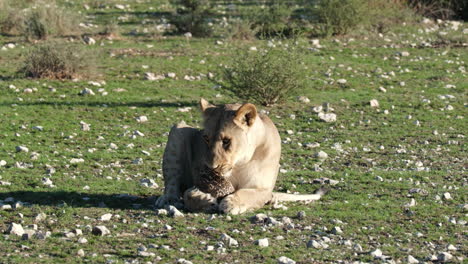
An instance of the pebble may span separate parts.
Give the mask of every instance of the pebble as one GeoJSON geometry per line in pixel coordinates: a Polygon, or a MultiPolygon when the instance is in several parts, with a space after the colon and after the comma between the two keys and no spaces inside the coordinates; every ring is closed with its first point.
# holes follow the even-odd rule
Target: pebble
{"type": "Polygon", "coordinates": [[[44,221],[47,217],[48,216],[44,213],[40,213],[37,215],[36,216],[34,221],[37,223],[44,221]]]}
{"type": "Polygon", "coordinates": [[[78,243],[80,244],[84,244],[88,242],[88,240],[86,238],[82,237],[78,239],[78,243]]]}
{"type": "Polygon", "coordinates": [[[268,238],[262,238],[264,239],[260,239],[256,241],[255,240],[255,244],[261,247],[267,247],[269,246],[269,242],[268,238]]]}
{"type": "Polygon", "coordinates": [[[328,158],[328,154],[327,153],[323,151],[320,151],[316,153],[315,152],[314,157],[319,159],[320,160],[326,160],[328,158]]]}
{"type": "Polygon", "coordinates": [[[177,263],[184,264],[194,264],[192,262],[187,260],[183,258],[180,259],[179,260],[178,258],[177,263]]]}
{"type": "Polygon", "coordinates": [[[371,101],[369,102],[371,107],[378,108],[379,106],[379,102],[375,99],[371,99],[373,100],[369,100],[371,101]]]}
{"type": "Polygon", "coordinates": [[[84,42],[88,45],[92,45],[96,44],[96,40],[91,37],[87,36],[84,36],[86,37],[83,37],[84,42]]]}
{"type": "Polygon", "coordinates": [[[266,214],[260,213],[258,214],[257,214],[250,219],[252,223],[265,223],[265,222],[268,217],[266,214]]]}
{"type": "Polygon", "coordinates": [[[339,79],[338,78],[337,83],[342,84],[342,85],[347,83],[347,80],[345,79],[339,79]]]}
{"type": "Polygon", "coordinates": [[[28,240],[32,239],[36,232],[36,231],[31,229],[27,229],[25,230],[24,231],[24,232],[21,237],[22,237],[22,240],[28,240]]]}
{"type": "Polygon", "coordinates": [[[143,123],[148,121],[148,120],[147,116],[140,116],[136,118],[136,121],[139,123],[143,123]]]}
{"type": "Polygon", "coordinates": [[[340,227],[336,226],[332,229],[332,230],[331,232],[336,235],[341,234],[343,233],[342,229],[340,227]]]}
{"type": "Polygon", "coordinates": [[[18,236],[22,236],[25,232],[21,224],[12,223],[9,227],[7,231],[8,234],[13,234],[18,236]]]}
{"type": "Polygon", "coordinates": [[[307,242],[307,248],[313,248],[317,249],[322,248],[322,245],[318,242],[315,240],[311,240],[307,242]]]}
{"type": "Polygon", "coordinates": [[[297,100],[302,103],[309,103],[310,101],[310,99],[305,96],[301,96],[297,97],[297,100]]]}
{"type": "Polygon", "coordinates": [[[23,152],[28,153],[29,151],[29,149],[27,147],[23,146],[17,146],[16,149],[17,152],[23,152]]]}
{"type": "Polygon", "coordinates": [[[81,130],[84,131],[90,131],[90,124],[88,124],[82,121],[80,121],[81,130]]]}
{"type": "Polygon", "coordinates": [[[318,115],[319,119],[325,122],[329,123],[336,122],[337,120],[337,115],[333,113],[327,113],[319,112],[318,115]]]}
{"type": "Polygon", "coordinates": [[[178,210],[175,206],[169,205],[169,216],[174,217],[172,218],[184,217],[184,214],[178,210]]]}
{"type": "Polygon", "coordinates": [[[152,179],[149,179],[145,178],[140,180],[140,185],[145,187],[152,188],[154,189],[159,187],[157,183],[152,179]]]}
{"type": "Polygon", "coordinates": [[[102,221],[107,221],[111,220],[111,219],[113,215],[110,213],[108,213],[103,215],[100,217],[101,222],[102,221]]]}
{"type": "Polygon", "coordinates": [[[86,256],[85,255],[85,253],[83,249],[79,249],[77,252],[77,256],[82,257],[86,256]]]}
{"type": "Polygon", "coordinates": [[[409,255],[407,258],[407,263],[414,264],[416,264],[420,262],[415,258],[413,256],[409,255]]]}
{"type": "Polygon", "coordinates": [[[72,158],[70,161],[71,164],[83,163],[85,160],[81,158],[72,158]]]}
{"type": "Polygon", "coordinates": [[[92,233],[95,235],[102,236],[104,236],[111,233],[110,232],[105,226],[96,226],[92,229],[92,233]]]}
{"type": "Polygon", "coordinates": [[[2,167],[6,165],[8,163],[4,160],[0,160],[0,167],[2,167]]]}
{"type": "Polygon", "coordinates": [[[453,257],[450,253],[446,252],[442,252],[437,256],[437,260],[443,263],[448,262],[451,260],[452,260],[453,257]]]}
{"type": "Polygon", "coordinates": [[[446,200],[451,200],[452,198],[450,193],[449,192],[445,192],[443,195],[443,198],[446,200]]]}
{"type": "Polygon", "coordinates": [[[305,211],[300,211],[298,212],[296,217],[301,220],[305,219],[306,215],[305,211]]]}
{"type": "Polygon", "coordinates": [[[79,94],[83,96],[88,95],[95,95],[94,91],[93,90],[88,88],[84,88],[79,94]]]}
{"type": "Polygon", "coordinates": [[[379,249],[377,249],[375,250],[371,252],[370,251],[370,255],[375,258],[381,258],[383,255],[381,250],[379,249]]]}
{"type": "Polygon", "coordinates": [[[285,256],[282,256],[278,258],[277,261],[278,264],[295,264],[297,263],[293,260],[285,256]]]}
{"type": "Polygon", "coordinates": [[[221,241],[226,245],[230,247],[237,247],[239,245],[237,240],[236,240],[230,236],[225,233],[223,233],[220,238],[221,241]]]}

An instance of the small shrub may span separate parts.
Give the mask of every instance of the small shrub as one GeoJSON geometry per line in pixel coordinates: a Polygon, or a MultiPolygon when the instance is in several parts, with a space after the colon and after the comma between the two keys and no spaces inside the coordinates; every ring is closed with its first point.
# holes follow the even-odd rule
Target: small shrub
{"type": "Polygon", "coordinates": [[[412,8],[418,13],[424,16],[434,18],[445,19],[449,19],[453,18],[458,19],[468,20],[468,1],[464,0],[407,0],[408,5],[412,8]]]}
{"type": "Polygon", "coordinates": [[[289,36],[293,34],[294,30],[294,24],[290,21],[293,11],[293,9],[280,1],[274,0],[276,1],[270,1],[265,8],[255,9],[248,14],[249,19],[252,23],[252,28],[255,28],[259,36],[264,37],[285,36],[289,36]]]}
{"type": "Polygon", "coordinates": [[[342,35],[347,33],[365,21],[367,17],[366,12],[367,0],[321,0],[318,4],[317,9],[317,13],[320,30],[322,34],[327,36],[336,35],[342,35]]]}
{"type": "Polygon", "coordinates": [[[77,45],[70,45],[54,43],[45,43],[34,47],[27,53],[23,67],[18,71],[27,77],[36,78],[63,79],[70,79],[82,77],[87,74],[90,69],[94,64],[90,61],[90,57],[77,45]]]}
{"type": "Polygon", "coordinates": [[[254,27],[252,22],[243,20],[241,19],[237,19],[232,21],[231,22],[227,28],[227,38],[233,40],[253,40],[255,39],[258,32],[258,30],[254,27]]]}
{"type": "Polygon", "coordinates": [[[24,0],[18,2],[5,0],[0,7],[0,28],[3,33],[12,34],[22,34],[29,40],[44,40],[51,36],[60,36],[77,34],[81,33],[78,25],[81,19],[79,15],[59,6],[53,1],[34,1],[32,2],[24,0]]]}
{"type": "Polygon", "coordinates": [[[231,65],[220,69],[221,81],[213,81],[222,87],[221,88],[244,100],[251,100],[262,105],[267,106],[282,102],[289,96],[304,86],[304,71],[297,51],[290,48],[288,49],[270,49],[259,51],[248,51],[236,50],[231,65]]]}
{"type": "Polygon", "coordinates": [[[171,17],[170,22],[175,25],[178,33],[183,33],[190,32],[193,36],[200,37],[204,37],[211,36],[213,31],[209,25],[207,19],[211,15],[212,11],[211,5],[209,0],[174,0],[171,2],[177,6],[176,13],[171,17]]]}

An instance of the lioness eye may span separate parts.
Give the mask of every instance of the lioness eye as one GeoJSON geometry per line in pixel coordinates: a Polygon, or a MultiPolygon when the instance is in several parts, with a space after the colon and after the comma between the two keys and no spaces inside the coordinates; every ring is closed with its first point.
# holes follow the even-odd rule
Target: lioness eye
{"type": "Polygon", "coordinates": [[[230,144],[231,144],[231,140],[228,138],[224,138],[223,140],[222,138],[223,148],[225,149],[229,148],[230,144]]]}

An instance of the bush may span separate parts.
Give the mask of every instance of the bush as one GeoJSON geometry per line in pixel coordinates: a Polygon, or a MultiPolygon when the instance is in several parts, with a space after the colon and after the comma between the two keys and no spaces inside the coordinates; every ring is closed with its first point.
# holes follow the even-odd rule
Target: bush
{"type": "Polygon", "coordinates": [[[241,19],[237,19],[232,21],[231,22],[227,28],[226,33],[227,31],[226,38],[233,40],[252,40],[256,38],[256,34],[258,33],[258,30],[254,28],[252,23],[241,19]]]}
{"type": "Polygon", "coordinates": [[[29,40],[44,40],[51,36],[57,36],[72,35],[81,33],[79,25],[81,19],[79,15],[57,5],[52,1],[46,2],[37,0],[33,6],[25,1],[19,1],[17,2],[4,0],[2,3],[0,14],[0,27],[3,33],[18,33],[23,35],[29,40]],[[26,6],[31,6],[27,8],[23,8],[26,6]]]}
{"type": "Polygon", "coordinates": [[[464,0],[409,0],[408,5],[423,16],[435,18],[446,19],[452,18],[459,19],[468,20],[468,1],[464,0]]]}
{"type": "Polygon", "coordinates": [[[80,46],[76,45],[53,43],[43,43],[31,49],[26,56],[26,59],[23,66],[19,71],[27,77],[36,78],[63,79],[70,79],[82,77],[88,74],[93,64],[90,60],[90,56],[84,52],[80,46]]]}
{"type": "Polygon", "coordinates": [[[293,35],[294,33],[294,25],[290,20],[293,12],[292,8],[278,0],[274,0],[269,2],[265,8],[259,9],[255,9],[248,14],[249,19],[252,23],[252,28],[254,28],[257,32],[260,37],[288,36],[293,35]]]}
{"type": "Polygon", "coordinates": [[[251,100],[262,105],[267,106],[282,102],[289,96],[304,86],[304,71],[297,51],[290,48],[286,49],[268,49],[260,51],[255,51],[235,50],[231,66],[220,68],[221,81],[214,81],[223,89],[244,100],[251,100]]]}
{"type": "Polygon", "coordinates": [[[179,34],[189,32],[194,36],[199,37],[204,37],[211,36],[213,30],[208,24],[207,18],[212,14],[210,0],[174,0],[171,2],[177,6],[176,13],[172,16],[170,20],[171,24],[174,24],[179,34]]]}
{"type": "Polygon", "coordinates": [[[337,35],[342,35],[347,33],[365,21],[366,17],[365,13],[367,2],[366,0],[320,0],[316,9],[319,25],[319,30],[321,34],[326,36],[337,35]]]}

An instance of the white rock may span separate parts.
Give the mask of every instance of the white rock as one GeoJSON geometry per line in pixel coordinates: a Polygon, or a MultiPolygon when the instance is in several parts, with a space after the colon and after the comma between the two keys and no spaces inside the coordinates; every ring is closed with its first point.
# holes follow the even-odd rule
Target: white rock
{"type": "Polygon", "coordinates": [[[176,74],[172,72],[170,72],[166,74],[168,78],[176,79],[174,78],[176,78],[176,74]]]}
{"type": "Polygon", "coordinates": [[[282,256],[278,258],[277,261],[278,264],[295,264],[297,263],[293,260],[285,256],[282,256]]]}
{"type": "Polygon", "coordinates": [[[85,253],[83,249],[79,249],[77,252],[77,256],[82,257],[86,256],[85,255],[85,253]]]}
{"type": "Polygon", "coordinates": [[[327,113],[320,112],[319,111],[318,116],[322,121],[329,123],[334,122],[336,122],[337,118],[337,115],[333,113],[327,113]]]}
{"type": "Polygon", "coordinates": [[[81,130],[84,131],[90,131],[90,124],[88,124],[82,121],[80,121],[81,130]]]}
{"type": "Polygon", "coordinates": [[[376,108],[380,107],[379,106],[379,102],[375,99],[371,99],[373,100],[370,100],[370,106],[376,108]]]}
{"type": "Polygon", "coordinates": [[[96,226],[92,229],[92,233],[95,235],[102,236],[104,236],[111,233],[110,232],[105,226],[96,226]]]}
{"type": "Polygon", "coordinates": [[[169,208],[169,215],[174,218],[183,217],[184,217],[184,214],[179,211],[175,206],[170,205],[169,208]]]}
{"type": "Polygon", "coordinates": [[[447,200],[451,200],[452,198],[450,193],[449,192],[445,192],[443,195],[444,199],[447,200]]]}
{"type": "Polygon", "coordinates": [[[323,151],[320,151],[316,153],[315,152],[314,157],[315,157],[319,159],[320,160],[324,160],[328,158],[328,154],[327,153],[323,151]]]}
{"type": "Polygon", "coordinates": [[[84,36],[86,37],[83,37],[84,42],[88,45],[92,45],[96,44],[96,40],[91,37],[87,36],[84,36]]]}
{"type": "Polygon", "coordinates": [[[72,158],[70,161],[71,164],[83,163],[85,160],[81,158],[72,158]]]}
{"type": "Polygon", "coordinates": [[[377,249],[373,251],[369,254],[373,257],[376,258],[381,258],[382,256],[383,255],[381,250],[379,249],[377,249]]]}
{"type": "Polygon", "coordinates": [[[413,256],[409,255],[407,258],[407,263],[414,264],[416,264],[420,262],[415,258],[413,256]]]}
{"type": "Polygon", "coordinates": [[[108,213],[103,215],[100,217],[101,222],[102,221],[107,221],[111,220],[111,219],[113,215],[110,213],[108,213]]]}
{"type": "Polygon", "coordinates": [[[332,229],[332,230],[331,232],[336,235],[341,234],[343,233],[342,229],[340,227],[336,226],[332,229]]]}
{"type": "Polygon", "coordinates": [[[16,149],[17,152],[23,152],[28,153],[29,151],[29,149],[27,147],[23,146],[17,146],[16,149]]]}
{"type": "Polygon", "coordinates": [[[305,103],[309,103],[310,101],[310,99],[305,96],[300,96],[296,98],[298,99],[297,100],[300,102],[305,103]]]}
{"type": "Polygon", "coordinates": [[[78,239],[78,243],[80,244],[84,244],[88,242],[88,240],[86,238],[82,237],[78,239]]]}
{"type": "Polygon", "coordinates": [[[9,227],[7,231],[8,234],[13,234],[18,236],[22,236],[25,232],[21,224],[12,223],[9,227]]]}
{"type": "Polygon", "coordinates": [[[437,257],[437,260],[443,263],[445,262],[449,262],[453,257],[450,253],[446,252],[444,252],[440,253],[437,257]]]}
{"type": "Polygon", "coordinates": [[[140,185],[145,186],[143,187],[154,188],[152,189],[158,188],[158,184],[152,179],[149,179],[145,178],[140,180],[140,185]]]}
{"type": "Polygon", "coordinates": [[[346,84],[347,82],[347,80],[345,79],[339,79],[338,78],[337,83],[342,84],[346,84]]]}
{"type": "Polygon", "coordinates": [[[453,245],[451,244],[447,246],[447,250],[452,251],[457,251],[457,248],[453,245]]]}
{"type": "Polygon", "coordinates": [[[8,163],[4,160],[0,160],[0,167],[2,167],[6,165],[8,163]]]}
{"type": "Polygon", "coordinates": [[[225,233],[224,232],[221,236],[220,240],[226,245],[230,247],[237,247],[238,245],[238,244],[237,240],[236,240],[230,236],[225,233]]]}
{"type": "Polygon", "coordinates": [[[268,247],[269,245],[269,243],[268,238],[262,238],[264,239],[260,239],[255,242],[255,244],[261,247],[268,247]]]}
{"type": "Polygon", "coordinates": [[[95,95],[94,91],[93,90],[88,88],[84,88],[79,94],[83,96],[88,95],[95,95]]]}
{"type": "Polygon", "coordinates": [[[311,240],[307,242],[307,248],[313,248],[317,249],[322,248],[322,245],[318,242],[315,240],[311,240]]]}
{"type": "Polygon", "coordinates": [[[47,186],[52,187],[54,187],[53,183],[51,179],[46,177],[43,177],[42,179],[42,183],[47,186]]]}
{"type": "Polygon", "coordinates": [[[136,121],[140,123],[143,123],[148,121],[148,120],[147,116],[140,116],[136,118],[136,121]]]}

